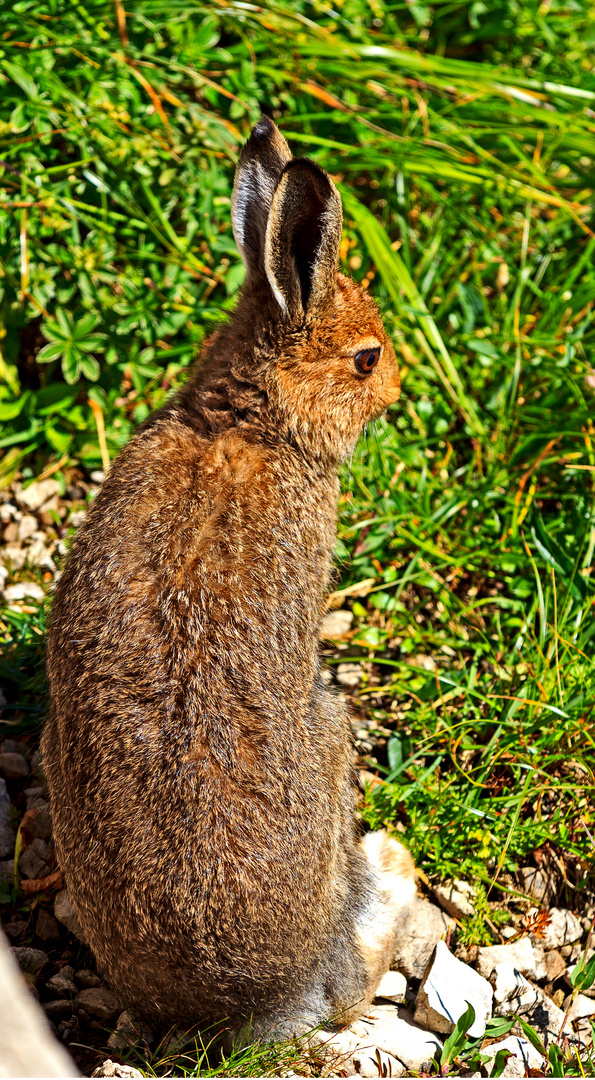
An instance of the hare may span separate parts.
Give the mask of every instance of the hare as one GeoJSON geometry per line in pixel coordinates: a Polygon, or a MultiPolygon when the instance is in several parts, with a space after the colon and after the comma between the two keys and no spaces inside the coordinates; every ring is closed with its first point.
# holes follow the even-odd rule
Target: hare
{"type": "Polygon", "coordinates": [[[57,856],[82,927],[101,971],[123,1003],[149,1019],[169,1024],[229,1021],[231,1031],[250,1029],[256,1037],[302,1032],[340,1014],[344,1024],[364,1011],[389,963],[416,890],[412,856],[384,832],[358,837],[355,823],[356,783],[348,714],[320,679],[318,635],[336,535],[339,463],[352,452],[363,426],[399,397],[396,357],[372,298],[337,270],[342,223],[341,199],[329,175],[308,159],[294,158],[273,121],[261,118],[241,152],[232,201],[233,229],[248,275],[232,318],[209,339],[185,388],[144,423],[115,461],[72,546],[54,601],[47,646],[51,702],[42,748],[51,801],[57,856]]]}

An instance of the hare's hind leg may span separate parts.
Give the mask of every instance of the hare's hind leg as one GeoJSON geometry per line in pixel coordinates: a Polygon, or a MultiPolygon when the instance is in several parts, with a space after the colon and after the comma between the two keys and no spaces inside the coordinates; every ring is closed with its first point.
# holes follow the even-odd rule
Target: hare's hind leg
{"type": "MultiPolygon", "coordinates": [[[[368,834],[350,851],[348,861],[348,886],[343,915],[339,924],[313,968],[311,975],[295,998],[284,1001],[282,1009],[257,1020],[252,1030],[254,1036],[279,1039],[306,1033],[322,1024],[343,1028],[354,1020],[369,1007],[382,977],[389,968],[397,940],[405,932],[410,910],[416,891],[414,863],[409,852],[384,831],[368,834]]],[[[327,1042],[330,1036],[327,1030],[323,1041],[327,1042]]]]}

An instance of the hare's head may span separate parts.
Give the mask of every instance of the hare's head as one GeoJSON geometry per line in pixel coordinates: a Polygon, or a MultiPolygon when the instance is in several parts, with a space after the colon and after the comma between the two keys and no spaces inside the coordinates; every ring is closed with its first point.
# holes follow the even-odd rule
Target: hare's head
{"type": "Polygon", "coordinates": [[[339,460],[352,450],[363,426],[398,398],[400,389],[397,359],[374,302],[354,281],[337,271],[343,214],[339,193],[329,176],[311,160],[292,157],[287,143],[272,121],[263,116],[243,148],[237,170],[232,207],[234,234],[248,273],[237,317],[251,322],[268,358],[263,370],[266,394],[277,425],[306,448],[339,460]]]}

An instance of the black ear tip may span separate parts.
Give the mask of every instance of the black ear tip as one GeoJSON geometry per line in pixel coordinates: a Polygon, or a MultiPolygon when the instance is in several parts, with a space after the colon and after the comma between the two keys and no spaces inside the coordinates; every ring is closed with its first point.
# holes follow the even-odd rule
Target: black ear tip
{"type": "Polygon", "coordinates": [[[261,118],[254,126],[251,133],[252,138],[258,142],[263,142],[270,139],[275,130],[275,124],[269,117],[263,114],[261,118]]]}

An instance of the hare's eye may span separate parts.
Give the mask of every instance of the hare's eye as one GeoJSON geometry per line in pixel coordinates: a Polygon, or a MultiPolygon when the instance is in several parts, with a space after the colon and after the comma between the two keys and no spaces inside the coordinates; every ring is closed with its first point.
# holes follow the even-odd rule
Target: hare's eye
{"type": "Polygon", "coordinates": [[[371,373],[377,364],[380,356],[380,346],[359,351],[355,356],[355,364],[358,371],[363,374],[367,374],[371,373]]]}

